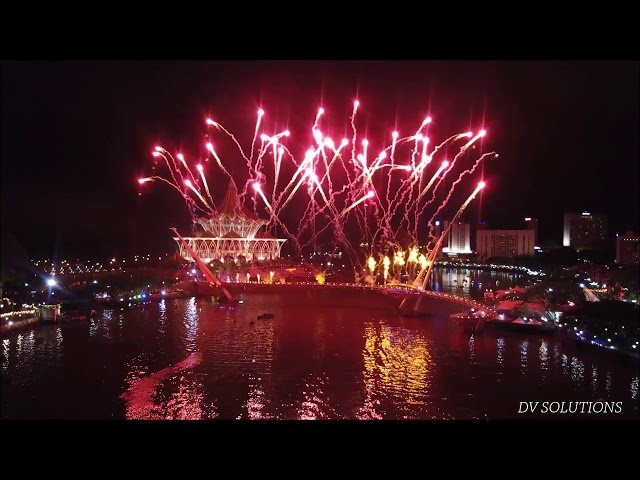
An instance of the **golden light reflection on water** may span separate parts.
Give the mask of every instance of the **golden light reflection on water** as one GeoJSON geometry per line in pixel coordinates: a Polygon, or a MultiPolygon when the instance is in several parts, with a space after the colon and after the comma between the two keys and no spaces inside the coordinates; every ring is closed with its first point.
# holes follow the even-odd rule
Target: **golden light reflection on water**
{"type": "Polygon", "coordinates": [[[413,332],[400,328],[392,328],[381,322],[369,322],[364,328],[365,345],[363,351],[363,378],[365,386],[366,396],[364,403],[356,415],[358,419],[379,419],[385,417],[381,406],[381,399],[390,400],[400,404],[407,410],[416,405],[423,405],[427,402],[434,367],[427,340],[413,332]]]}

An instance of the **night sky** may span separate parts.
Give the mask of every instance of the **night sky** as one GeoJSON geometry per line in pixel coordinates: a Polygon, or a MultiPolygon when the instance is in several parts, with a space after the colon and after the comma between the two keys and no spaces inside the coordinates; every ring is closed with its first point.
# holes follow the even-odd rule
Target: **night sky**
{"type": "MultiPolygon", "coordinates": [[[[177,192],[158,182],[140,187],[136,180],[151,174],[153,147],[158,144],[193,159],[204,157],[205,119],[210,115],[238,138],[244,148],[250,147],[258,107],[265,110],[261,131],[271,135],[288,128],[292,134],[285,143],[299,159],[313,142],[311,130],[319,106],[326,110],[323,127],[334,139],[351,138],[349,120],[355,98],[359,99],[358,131],[367,135],[373,152],[391,143],[391,131],[398,129],[403,136],[413,134],[427,114],[434,118],[428,134],[436,145],[455,133],[485,128],[489,134],[478,145],[478,153],[496,151],[500,157],[484,163],[485,192],[467,211],[468,221],[484,221],[494,228],[522,228],[524,215],[539,218],[541,241],[561,243],[563,212],[570,211],[608,214],[610,236],[638,226],[638,64],[629,62],[326,62],[263,61],[209,62],[21,61],[2,64],[2,231],[13,234],[33,257],[105,256],[173,251],[170,226],[186,231],[190,225],[188,210],[177,192]]],[[[230,150],[220,156],[234,176],[243,174],[247,164],[230,150]]],[[[228,181],[221,176],[208,178],[216,199],[221,199],[228,181]]],[[[472,188],[460,192],[463,201],[472,188]]]]}

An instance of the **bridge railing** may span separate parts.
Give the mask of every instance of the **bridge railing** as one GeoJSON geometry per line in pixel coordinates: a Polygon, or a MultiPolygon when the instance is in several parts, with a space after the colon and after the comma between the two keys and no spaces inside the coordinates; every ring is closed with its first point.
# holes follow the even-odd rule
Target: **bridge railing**
{"type": "Polygon", "coordinates": [[[334,288],[356,289],[380,292],[384,294],[404,294],[414,296],[426,296],[454,302],[464,305],[468,307],[493,312],[493,308],[485,304],[469,298],[447,293],[428,291],[419,291],[412,287],[405,287],[397,285],[391,286],[348,283],[330,283],[320,284],[316,282],[289,282],[285,283],[239,282],[222,282],[226,285],[258,285],[264,287],[275,287],[300,286],[311,287],[334,288]]]}

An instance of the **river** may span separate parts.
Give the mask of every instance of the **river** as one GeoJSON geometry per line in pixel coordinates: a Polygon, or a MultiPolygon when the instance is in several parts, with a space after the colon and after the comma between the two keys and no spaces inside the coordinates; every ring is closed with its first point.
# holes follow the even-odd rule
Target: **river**
{"type": "MultiPolygon", "coordinates": [[[[638,418],[638,365],[598,351],[580,349],[558,337],[486,331],[470,337],[444,316],[416,318],[398,316],[382,295],[326,289],[299,290],[292,287],[268,293],[244,293],[244,304],[233,307],[216,304],[211,298],[172,299],[121,309],[100,311],[96,318],[60,324],[40,325],[2,337],[2,419],[455,419],[566,418],[570,415],[543,413],[543,402],[618,402],[616,418],[638,418]],[[517,413],[524,410],[523,402],[540,402],[535,413],[517,413]],[[257,320],[257,316],[266,312],[275,314],[273,319],[257,320]]],[[[604,418],[592,412],[572,416],[604,418]]]]}

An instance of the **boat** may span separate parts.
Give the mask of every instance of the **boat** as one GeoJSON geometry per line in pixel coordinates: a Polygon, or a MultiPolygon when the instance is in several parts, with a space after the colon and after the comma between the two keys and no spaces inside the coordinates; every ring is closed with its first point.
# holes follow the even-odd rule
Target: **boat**
{"type": "Polygon", "coordinates": [[[484,311],[476,311],[474,308],[472,311],[450,315],[450,319],[455,322],[467,333],[476,333],[481,331],[486,321],[485,315],[484,311]]]}
{"type": "Polygon", "coordinates": [[[258,318],[259,320],[264,319],[271,319],[275,316],[271,313],[265,313],[261,315],[258,315],[257,319],[258,318]]]}
{"type": "Polygon", "coordinates": [[[543,322],[534,318],[530,319],[525,317],[519,317],[514,320],[511,319],[502,315],[487,321],[486,324],[489,327],[499,329],[547,335],[553,335],[558,329],[556,324],[552,322],[543,322]]]}
{"type": "Polygon", "coordinates": [[[88,316],[84,315],[79,312],[69,312],[61,315],[60,315],[59,319],[66,323],[67,322],[78,321],[82,321],[87,320],[88,316]]]}
{"type": "Polygon", "coordinates": [[[40,317],[41,321],[46,322],[57,322],[59,317],[61,316],[61,304],[53,304],[49,305],[43,305],[40,309],[40,317]]]}

